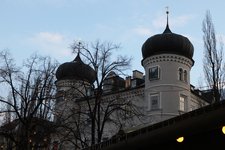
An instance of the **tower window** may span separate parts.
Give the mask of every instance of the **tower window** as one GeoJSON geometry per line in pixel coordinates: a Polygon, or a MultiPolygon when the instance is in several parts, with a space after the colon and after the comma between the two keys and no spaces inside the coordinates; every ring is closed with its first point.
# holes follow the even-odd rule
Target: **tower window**
{"type": "Polygon", "coordinates": [[[184,69],[180,68],[178,70],[178,80],[186,82],[188,81],[188,75],[187,70],[182,70],[184,69]]]}
{"type": "Polygon", "coordinates": [[[149,70],[149,80],[155,80],[159,79],[159,67],[157,66],[153,67],[152,66],[149,70]]]}
{"type": "Polygon", "coordinates": [[[184,82],[187,82],[187,72],[188,71],[184,70],[184,82]]]}
{"type": "Polygon", "coordinates": [[[179,80],[182,81],[183,81],[183,69],[181,68],[179,68],[178,77],[179,80]]]}
{"type": "Polygon", "coordinates": [[[86,96],[91,96],[91,88],[87,88],[86,91],[86,96]]]}
{"type": "Polygon", "coordinates": [[[149,103],[150,110],[160,109],[158,108],[160,108],[159,95],[160,94],[155,93],[157,94],[150,94],[150,105],[149,103]]]}
{"type": "Polygon", "coordinates": [[[185,108],[186,98],[187,100],[186,96],[182,95],[180,95],[179,106],[179,110],[181,111],[185,111],[185,108]]]}

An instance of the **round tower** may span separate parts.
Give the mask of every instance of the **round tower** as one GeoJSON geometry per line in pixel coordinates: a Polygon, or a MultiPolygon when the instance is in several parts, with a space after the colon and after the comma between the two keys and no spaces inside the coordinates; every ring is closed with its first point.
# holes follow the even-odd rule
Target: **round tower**
{"type": "Polygon", "coordinates": [[[63,93],[67,92],[67,96],[69,96],[68,92],[72,93],[73,95],[72,99],[73,98],[84,96],[88,94],[89,95],[91,83],[92,85],[96,78],[96,74],[95,72],[90,66],[86,64],[81,60],[79,52],[78,53],[76,57],[73,61],[64,63],[59,66],[56,72],[56,76],[57,80],[56,82],[57,90],[57,94],[59,95],[63,93]]]}
{"type": "MultiPolygon", "coordinates": [[[[77,128],[76,124],[79,120],[82,113],[78,113],[81,112],[82,105],[79,103],[80,98],[84,97],[89,96],[91,91],[91,87],[94,82],[96,78],[96,74],[94,70],[88,65],[83,62],[80,57],[79,51],[76,57],[73,61],[64,63],[59,66],[56,72],[56,76],[57,80],[55,83],[57,88],[56,98],[55,111],[54,121],[57,123],[67,124],[68,126],[67,122],[71,122],[70,123],[68,127],[75,129],[77,128]]],[[[64,131],[59,131],[62,136],[65,134],[68,136],[67,132],[63,130],[64,131]]],[[[60,137],[59,139],[58,136],[54,137],[53,137],[55,141],[59,141],[60,143],[60,137]]],[[[72,145],[68,144],[62,145],[65,149],[65,147],[69,147],[72,145]]],[[[72,142],[77,142],[76,139],[72,139],[75,140],[72,142]]]]}
{"type": "Polygon", "coordinates": [[[188,111],[190,103],[191,96],[190,87],[190,70],[194,63],[193,58],[192,60],[194,49],[192,44],[187,37],[171,32],[168,23],[168,11],[167,13],[167,23],[166,28],[162,34],[158,34],[151,37],[147,39],[144,43],[142,47],[142,55],[143,57],[142,64],[145,70],[145,102],[147,107],[146,110],[147,115],[149,115],[153,122],[157,122],[180,114],[181,113],[188,111]]]}

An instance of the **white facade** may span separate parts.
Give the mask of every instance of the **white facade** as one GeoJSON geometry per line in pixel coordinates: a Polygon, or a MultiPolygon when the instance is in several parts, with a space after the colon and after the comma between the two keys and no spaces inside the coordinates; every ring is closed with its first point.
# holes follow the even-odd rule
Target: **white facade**
{"type": "MultiPolygon", "coordinates": [[[[151,59],[147,59],[143,62],[146,71],[145,80],[145,85],[142,85],[128,89],[121,90],[121,91],[115,94],[108,94],[102,99],[107,100],[115,99],[118,94],[120,98],[125,100],[130,101],[139,109],[141,114],[144,114],[144,116],[135,117],[132,119],[127,120],[117,115],[113,115],[123,122],[123,130],[126,132],[130,132],[139,128],[162,121],[169,118],[174,117],[189,111],[199,108],[208,104],[208,103],[203,100],[200,95],[194,94],[191,90],[189,81],[191,80],[189,75],[191,67],[192,66],[191,61],[186,60],[179,56],[173,55],[163,55],[163,56],[153,56],[159,58],[154,62],[150,62],[151,59]],[[160,77],[158,80],[150,81],[149,78],[149,68],[157,66],[160,68],[160,77]],[[179,68],[182,68],[188,72],[187,77],[187,81],[179,81],[179,68]],[[154,103],[151,101],[151,97],[156,99],[158,101],[154,103]],[[156,104],[156,106],[152,106],[151,104],[156,104]],[[163,59],[165,57],[168,59],[163,59]],[[186,64],[182,63],[186,62],[186,64]]],[[[57,106],[58,110],[61,110],[61,115],[68,117],[67,115],[71,114],[71,110],[79,110],[84,112],[87,107],[85,102],[76,102],[76,100],[68,99],[63,101],[60,101],[57,106]]],[[[118,133],[119,127],[114,125],[115,124],[106,123],[102,139],[104,140],[108,139],[118,133]]],[[[63,149],[68,150],[75,146],[69,142],[64,142],[61,146],[63,149]]],[[[90,132],[90,127],[87,122],[87,124],[84,129],[87,133],[90,132]]],[[[54,137],[53,141],[60,141],[60,137],[54,137]]],[[[68,88],[63,88],[59,88],[65,90],[68,88]]],[[[76,142],[76,139],[73,140],[76,142]]]]}
{"type": "Polygon", "coordinates": [[[190,71],[193,64],[192,60],[182,56],[174,54],[162,54],[160,55],[155,55],[145,59],[143,62],[143,67],[144,65],[146,75],[145,76],[145,96],[146,110],[148,115],[155,116],[160,116],[160,119],[156,122],[173,117],[190,110],[191,91],[190,86],[190,71]],[[157,73],[156,77],[154,77],[154,73],[157,73]]]}
{"type": "MultiPolygon", "coordinates": [[[[111,115],[122,124],[122,127],[125,132],[129,132],[133,130],[171,118],[204,106],[208,104],[202,97],[200,93],[196,93],[190,84],[190,72],[194,62],[192,59],[193,49],[192,45],[187,38],[180,35],[174,34],[170,31],[167,24],[167,27],[163,34],[158,35],[148,40],[144,48],[144,59],[141,61],[145,71],[143,80],[143,73],[135,70],[132,77],[128,77],[124,80],[113,73],[113,76],[108,78],[102,90],[106,92],[103,96],[102,101],[106,103],[113,100],[121,99],[128,102],[128,101],[135,105],[138,110],[142,115],[127,119],[123,116],[116,113],[116,112],[111,115]],[[149,48],[152,50],[148,42],[151,43],[157,39],[162,39],[170,47],[169,51],[165,51],[163,46],[163,51],[156,49],[161,47],[162,49],[160,41],[156,41],[156,45],[152,44],[157,48],[152,52],[148,52],[149,48]],[[110,93],[110,91],[114,85],[110,87],[109,83],[116,83],[121,86],[124,85],[124,87],[120,87],[110,93]],[[173,44],[167,41],[167,37],[171,40],[173,44]],[[173,43],[177,40],[179,40],[179,44],[173,43]],[[175,41],[172,37],[176,38],[175,41]]],[[[56,109],[63,111],[62,114],[65,113],[65,118],[67,113],[68,114],[66,109],[70,109],[76,111],[83,111],[93,104],[94,98],[90,100],[88,104],[83,101],[78,101],[75,99],[69,99],[65,97],[56,105],[56,109]]],[[[75,86],[82,92],[86,95],[88,91],[86,88],[81,85],[82,81],[77,82],[73,80],[69,81],[69,80],[56,81],[59,92],[66,92],[71,89],[69,87],[75,86]]],[[[106,139],[110,138],[117,133],[120,127],[116,126],[111,122],[107,122],[104,131],[102,139],[106,139]]],[[[86,121],[86,125],[84,128],[84,135],[90,133],[90,127],[86,121]]],[[[82,98],[82,94],[78,94],[78,99],[82,98]]],[[[76,118],[82,118],[82,116],[76,116],[76,118]]],[[[86,81],[84,85],[89,85],[86,81]]],[[[76,138],[72,140],[76,143],[76,138]]],[[[86,136],[90,138],[90,135],[86,136]]],[[[104,106],[107,107],[107,104],[104,106]]]]}

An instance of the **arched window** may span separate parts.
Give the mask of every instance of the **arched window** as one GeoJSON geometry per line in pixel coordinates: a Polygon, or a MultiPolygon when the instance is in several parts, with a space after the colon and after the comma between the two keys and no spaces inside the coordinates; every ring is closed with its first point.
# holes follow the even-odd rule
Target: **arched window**
{"type": "Polygon", "coordinates": [[[188,71],[184,70],[184,81],[187,82],[187,72],[188,71]]]}
{"type": "Polygon", "coordinates": [[[179,68],[178,77],[179,80],[182,81],[183,81],[183,69],[181,68],[179,68]]]}

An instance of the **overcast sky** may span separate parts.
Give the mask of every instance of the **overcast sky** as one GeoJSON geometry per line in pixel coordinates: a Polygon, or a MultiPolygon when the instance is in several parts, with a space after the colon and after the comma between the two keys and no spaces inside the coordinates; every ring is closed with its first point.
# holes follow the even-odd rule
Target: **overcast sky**
{"type": "Polygon", "coordinates": [[[108,41],[122,45],[119,53],[129,55],[133,57],[132,68],[129,72],[136,69],[144,72],[141,62],[142,59],[141,48],[146,39],[155,34],[161,33],[164,31],[166,23],[166,8],[168,5],[170,11],[169,18],[169,24],[172,32],[188,37],[193,44],[195,49],[194,56],[195,64],[192,69],[191,74],[191,83],[196,86],[199,86],[199,80],[203,77],[202,66],[203,45],[202,38],[202,21],[205,15],[206,10],[210,10],[216,30],[217,35],[225,39],[225,0],[134,0],[1,0],[0,11],[0,50],[9,49],[13,56],[19,62],[28,57],[35,52],[42,55],[48,55],[56,59],[61,63],[72,60],[75,56],[71,54],[70,44],[75,40],[81,40],[89,42],[93,42],[97,40],[108,41]]]}

